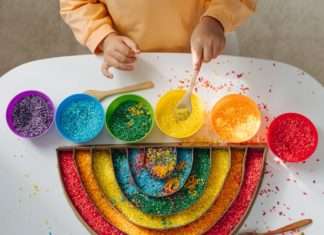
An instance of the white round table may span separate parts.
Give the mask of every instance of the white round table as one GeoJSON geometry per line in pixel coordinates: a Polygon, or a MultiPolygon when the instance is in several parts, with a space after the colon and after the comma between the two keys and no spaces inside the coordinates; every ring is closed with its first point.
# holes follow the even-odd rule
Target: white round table
{"type": "MultiPolygon", "coordinates": [[[[100,72],[101,58],[90,55],[55,58],[31,62],[17,67],[0,78],[0,111],[1,115],[0,124],[0,176],[1,182],[0,193],[1,197],[0,210],[1,234],[41,234],[56,235],[69,234],[73,235],[89,234],[74,214],[63,193],[57,168],[56,147],[70,144],[60,137],[54,127],[44,136],[38,139],[28,140],[17,137],[8,129],[5,118],[6,107],[11,98],[22,90],[35,89],[43,91],[50,96],[56,105],[64,98],[73,93],[78,93],[88,89],[111,89],[134,83],[138,81],[153,80],[157,86],[153,89],[137,92],[155,104],[159,96],[169,89],[182,86],[188,82],[182,80],[190,78],[191,58],[188,54],[141,54],[135,71],[130,73],[114,71],[115,76],[113,80],[106,79],[100,72]]],[[[285,112],[299,112],[309,117],[317,126],[319,133],[319,145],[315,154],[305,164],[283,164],[270,153],[268,155],[265,176],[257,199],[242,229],[257,229],[261,231],[279,226],[301,218],[312,218],[315,222],[305,229],[306,234],[316,235],[324,231],[324,143],[324,89],[317,81],[302,71],[292,66],[272,61],[230,56],[220,56],[217,60],[203,67],[197,91],[206,103],[207,110],[220,98],[229,93],[238,92],[248,95],[258,102],[264,115],[264,122],[266,126],[273,117],[285,112]]],[[[162,135],[156,128],[146,141],[151,142],[174,141],[162,135]]],[[[104,130],[92,144],[108,144],[115,143],[104,130]]],[[[105,109],[113,98],[108,98],[103,103],[105,109]]],[[[257,140],[262,141],[263,131],[257,140]]]]}

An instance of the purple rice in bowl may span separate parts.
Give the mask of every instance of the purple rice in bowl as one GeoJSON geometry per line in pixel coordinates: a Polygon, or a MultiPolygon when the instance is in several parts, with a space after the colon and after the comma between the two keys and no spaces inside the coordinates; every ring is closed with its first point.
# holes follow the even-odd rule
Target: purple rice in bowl
{"type": "Polygon", "coordinates": [[[6,117],[9,128],[17,135],[21,137],[28,138],[33,138],[38,137],[46,133],[53,123],[54,117],[54,105],[50,98],[42,92],[38,91],[31,90],[22,92],[15,96],[10,102],[7,108],[6,117]]]}

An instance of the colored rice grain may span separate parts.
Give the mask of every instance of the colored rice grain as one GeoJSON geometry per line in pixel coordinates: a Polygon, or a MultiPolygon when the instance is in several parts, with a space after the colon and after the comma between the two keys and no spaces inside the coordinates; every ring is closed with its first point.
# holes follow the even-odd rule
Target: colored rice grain
{"type": "Polygon", "coordinates": [[[268,134],[268,139],[269,145],[271,149],[277,156],[286,161],[292,162],[296,162],[303,161],[313,154],[317,146],[318,140],[318,135],[315,127],[310,120],[303,116],[299,114],[295,113],[288,113],[279,116],[271,123],[268,134]]]}
{"type": "MultiPolygon", "coordinates": [[[[230,206],[233,201],[236,197],[240,189],[240,186],[243,179],[244,165],[244,156],[245,150],[235,150],[237,149],[231,151],[230,166],[229,172],[227,177],[222,188],[218,185],[217,190],[222,189],[219,194],[215,201],[208,211],[201,216],[201,217],[190,224],[183,227],[178,228],[159,233],[159,235],[177,234],[178,235],[194,235],[203,234],[209,230],[223,215],[230,206]]],[[[207,190],[215,190],[212,185],[213,184],[219,184],[212,180],[210,181],[211,186],[207,186],[207,190]]],[[[197,204],[204,203],[204,198],[202,197],[197,204]]],[[[226,166],[226,162],[218,163],[226,166]]],[[[216,155],[212,158],[215,159],[216,155]]],[[[224,172],[221,174],[225,174],[225,171],[224,172]]],[[[224,170],[227,168],[222,168],[224,170]]]]}
{"type": "MultiPolygon", "coordinates": [[[[142,227],[157,229],[169,229],[183,226],[195,221],[207,211],[213,203],[221,189],[230,167],[230,159],[229,154],[224,151],[216,151],[213,158],[218,160],[212,161],[212,166],[210,176],[209,178],[214,180],[208,180],[208,185],[202,196],[198,199],[197,203],[193,204],[190,208],[176,214],[167,217],[151,216],[144,213],[127,200],[120,189],[115,176],[113,167],[111,154],[107,151],[95,151],[93,157],[93,171],[99,185],[106,198],[112,202],[116,208],[120,210],[129,221],[142,227]]],[[[163,234],[169,234],[169,231],[173,234],[177,234],[179,233],[172,233],[173,231],[178,231],[178,229],[163,231],[154,231],[149,234],[154,234],[158,235],[163,234]]],[[[128,234],[135,235],[143,233],[132,232],[131,228],[129,228],[128,234]]],[[[142,234],[147,234],[148,230],[143,229],[144,233],[142,234]]]]}
{"type": "Polygon", "coordinates": [[[83,219],[98,235],[123,235],[120,231],[113,226],[108,223],[95,206],[90,199],[87,193],[82,186],[82,183],[78,173],[77,168],[74,162],[73,155],[73,151],[65,151],[59,153],[59,164],[62,180],[66,191],[72,203],[83,219]]]}
{"type": "Polygon", "coordinates": [[[189,178],[183,188],[174,194],[167,197],[151,197],[142,192],[137,186],[132,176],[128,160],[127,152],[125,150],[113,149],[112,151],[113,163],[117,180],[125,196],[136,206],[145,213],[154,215],[165,216],[171,215],[179,212],[189,207],[195,203],[202,194],[206,187],[210,171],[211,161],[208,149],[196,149],[194,152],[194,159],[191,172],[189,178]],[[189,186],[188,182],[192,182],[189,186]]]}
{"type": "Polygon", "coordinates": [[[146,151],[146,157],[145,162],[146,166],[150,171],[152,175],[153,176],[160,179],[163,179],[169,176],[173,171],[176,165],[177,161],[176,149],[172,148],[147,148],[146,151]]]}
{"type": "Polygon", "coordinates": [[[176,138],[184,138],[189,137],[196,133],[200,129],[203,124],[204,118],[204,112],[203,105],[200,99],[197,95],[193,94],[191,98],[192,106],[192,113],[187,119],[183,120],[177,119],[176,111],[176,107],[178,103],[186,92],[183,90],[173,90],[168,92],[160,98],[156,108],[156,118],[157,124],[161,131],[167,135],[176,138]]]}
{"type": "Polygon", "coordinates": [[[103,113],[103,109],[98,103],[93,100],[83,99],[85,100],[77,100],[73,101],[62,110],[60,124],[63,132],[68,138],[76,142],[84,142],[95,137],[102,128],[103,124],[103,119],[102,121],[103,113]]]}
{"type": "Polygon", "coordinates": [[[222,194],[225,189],[227,180],[230,176],[232,167],[231,166],[231,157],[229,154],[228,150],[218,149],[214,149],[212,156],[212,167],[211,172],[206,189],[203,195],[199,199],[192,207],[188,208],[186,213],[196,214],[195,219],[188,225],[177,228],[171,229],[164,231],[157,231],[154,235],[168,235],[172,234],[181,235],[195,235],[202,234],[214,225],[215,221],[214,212],[215,205],[218,199],[222,194]]]}
{"type": "MultiPolygon", "coordinates": [[[[223,192],[227,191],[227,186],[231,180],[237,181],[235,183],[239,185],[239,180],[242,175],[242,165],[242,154],[231,155],[238,158],[232,158],[232,165],[231,170],[219,197],[210,210],[199,219],[184,227],[163,231],[153,230],[149,230],[142,227],[139,227],[131,223],[121,214],[117,210],[113,208],[109,201],[104,198],[102,193],[95,180],[92,170],[90,152],[84,152],[77,154],[77,158],[76,158],[84,184],[90,194],[91,198],[96,204],[96,205],[107,218],[109,217],[114,225],[126,233],[132,235],[142,234],[143,235],[158,235],[179,234],[185,235],[190,234],[194,235],[199,234],[209,229],[215,220],[213,210],[218,211],[214,209],[217,204],[218,200],[222,198],[223,192]],[[233,169],[237,169],[236,174],[233,174],[233,169]],[[99,203],[95,202],[99,199],[99,203]],[[96,195],[93,198],[91,195],[96,195]]],[[[206,198],[201,197],[196,205],[193,206],[192,210],[187,211],[191,213],[205,204],[206,198]]],[[[216,171],[212,170],[211,178],[216,179],[220,178],[213,174],[222,171],[217,168],[216,171]]],[[[210,193],[216,191],[213,187],[214,181],[211,181],[211,187],[208,186],[207,189],[210,193]]],[[[219,162],[216,166],[222,166],[226,165],[226,161],[224,162],[219,162]]],[[[218,159],[223,161],[225,158],[218,157],[218,159]]],[[[225,195],[231,196],[231,193],[225,195]]],[[[215,181],[216,185],[218,181],[215,181]]]]}
{"type": "Polygon", "coordinates": [[[248,149],[246,160],[246,166],[244,178],[242,186],[237,198],[235,200],[229,209],[226,213],[221,219],[212,229],[206,233],[212,235],[229,235],[237,228],[249,209],[253,200],[262,176],[263,168],[264,156],[263,158],[264,151],[259,149],[248,149]]]}
{"type": "Polygon", "coordinates": [[[40,135],[46,131],[50,126],[53,121],[54,111],[50,103],[45,99],[39,96],[30,95],[25,97],[16,104],[12,113],[13,125],[16,133],[21,136],[28,137],[35,137],[40,135]]]}
{"type": "Polygon", "coordinates": [[[241,95],[228,95],[223,98],[217,103],[215,105],[212,111],[212,124],[215,131],[219,136],[223,140],[228,142],[237,143],[247,141],[256,135],[259,129],[261,124],[261,114],[259,110],[257,105],[252,100],[245,96],[241,95]]]}
{"type": "Polygon", "coordinates": [[[128,234],[138,234],[145,235],[154,234],[154,231],[142,228],[134,224],[127,220],[127,218],[120,213],[109,200],[107,200],[104,194],[100,188],[97,182],[94,174],[92,168],[92,157],[90,151],[76,151],[76,161],[79,171],[82,182],[89,196],[98,209],[109,223],[110,223],[120,230],[128,234]]]}
{"type": "MultiPolygon", "coordinates": [[[[213,206],[208,211],[208,213],[204,214],[200,219],[196,220],[192,223],[184,227],[177,228],[163,231],[153,230],[149,230],[142,227],[138,227],[129,222],[126,218],[119,213],[115,209],[111,208],[113,214],[113,211],[118,213],[111,215],[111,219],[120,218],[119,225],[118,223],[114,224],[123,231],[128,234],[133,235],[141,234],[146,235],[158,235],[179,234],[185,235],[190,234],[195,235],[200,234],[207,229],[209,229],[214,222],[210,221],[215,219],[212,212],[215,207],[217,204],[218,199],[217,199],[213,206]]],[[[246,163],[247,167],[250,172],[246,174],[246,176],[249,175],[249,179],[256,177],[259,177],[257,172],[262,171],[262,156],[260,160],[261,151],[257,150],[252,150],[248,152],[250,161],[246,163]],[[252,160],[256,157],[256,161],[252,160]],[[255,173],[251,172],[255,170],[255,173]],[[254,177],[250,176],[254,174],[254,177]]],[[[83,165],[78,163],[79,167],[84,165],[88,170],[85,171],[87,176],[94,178],[94,175],[90,173],[93,169],[91,166],[91,156],[87,156],[88,160],[84,160],[86,155],[81,155],[78,161],[85,162],[87,163],[83,165]]],[[[187,209],[186,213],[183,214],[184,218],[198,209],[205,204],[206,201],[204,197],[205,193],[192,208],[187,209]]],[[[242,170],[240,175],[238,171],[235,177],[230,173],[225,183],[224,188],[219,196],[221,200],[223,191],[226,190],[226,182],[231,179],[231,176],[237,180],[241,178],[242,170]]],[[[221,172],[221,168],[216,168],[218,169],[212,170],[210,177],[213,179],[218,179],[216,172],[221,172]]],[[[234,162],[235,159],[232,159],[232,163],[231,172],[234,168],[238,169],[242,169],[242,161],[240,168],[238,162],[234,162]]],[[[211,187],[208,186],[209,192],[213,193],[216,190],[213,187],[216,181],[210,181],[211,187]]],[[[93,187],[95,194],[100,194],[101,189],[97,187],[93,187]],[[94,190],[96,189],[100,191],[94,190]]],[[[105,174],[108,173],[107,178],[112,172],[112,178],[114,175],[113,170],[101,172],[105,174]]],[[[224,162],[219,162],[214,166],[222,166],[226,165],[226,161],[224,162]]],[[[109,156],[106,151],[98,151],[102,153],[102,157],[109,156]]],[[[242,158],[242,152],[237,152],[238,160],[242,158]]],[[[110,190],[114,190],[114,184],[109,184],[110,190]]],[[[229,234],[227,233],[216,233],[214,232],[210,234],[229,234]]],[[[218,159],[224,161],[226,158],[219,157],[218,159]]],[[[237,156],[233,150],[232,157],[237,156]]],[[[101,204],[95,204],[101,208],[102,208],[101,204]]],[[[105,205],[110,204],[108,200],[105,205]]],[[[94,180],[92,185],[96,185],[94,180]]],[[[98,157],[98,153],[94,155],[98,157]]],[[[110,157],[110,163],[111,161],[111,155],[110,157]]],[[[80,170],[82,176],[82,170],[80,170]]],[[[213,165],[215,162],[213,160],[213,165]]],[[[103,194],[101,191],[101,196],[103,194]]],[[[72,155],[72,151],[70,154],[72,155]]],[[[235,183],[239,184],[238,182],[235,183]]]]}
{"type": "Polygon", "coordinates": [[[190,175],[193,163],[193,149],[189,148],[178,148],[180,149],[172,148],[128,148],[128,161],[131,174],[138,188],[146,195],[154,197],[163,197],[171,195],[175,193],[181,189],[190,175]],[[158,156],[154,156],[158,153],[164,153],[158,156]],[[160,176],[167,176],[168,176],[163,178],[160,176]],[[170,168],[174,169],[172,172],[170,168]]]}
{"type": "Polygon", "coordinates": [[[122,140],[127,141],[135,141],[141,139],[150,131],[152,124],[152,117],[149,110],[145,106],[143,103],[135,101],[130,100],[123,103],[116,109],[109,120],[108,124],[113,135],[122,140]]]}

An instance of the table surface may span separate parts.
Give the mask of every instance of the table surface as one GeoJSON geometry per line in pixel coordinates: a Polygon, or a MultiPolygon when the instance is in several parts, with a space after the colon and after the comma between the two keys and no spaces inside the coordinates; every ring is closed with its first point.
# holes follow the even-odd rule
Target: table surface
{"type": "MultiPolygon", "coordinates": [[[[1,229],[3,234],[65,234],[87,234],[87,231],[74,214],[63,193],[63,188],[60,183],[55,149],[59,146],[71,144],[60,137],[54,127],[43,137],[31,140],[22,139],[11,133],[6,124],[5,113],[7,105],[12,97],[22,90],[35,89],[43,91],[49,95],[57,106],[62,99],[73,93],[79,93],[87,89],[111,89],[140,81],[153,80],[156,85],[154,89],[137,92],[155,104],[160,95],[172,88],[185,86],[190,78],[191,58],[186,54],[160,54],[152,53],[140,55],[135,71],[130,73],[114,71],[115,77],[112,81],[102,76],[100,70],[101,58],[90,55],[55,58],[31,62],[17,67],[0,78],[0,111],[1,115],[0,124],[1,145],[0,152],[0,176],[1,182],[0,193],[1,197],[0,212],[1,229]]],[[[264,115],[264,129],[272,118],[284,112],[299,112],[309,117],[319,129],[319,146],[316,152],[307,162],[299,164],[283,164],[269,152],[265,174],[261,190],[248,218],[241,230],[250,229],[257,229],[261,231],[279,226],[301,218],[313,218],[315,223],[305,229],[306,234],[317,234],[324,229],[324,157],[324,110],[323,106],[324,96],[324,89],[317,81],[299,69],[288,65],[272,61],[230,56],[221,56],[215,61],[203,66],[200,82],[197,86],[197,92],[203,98],[207,110],[220,98],[227,94],[237,92],[248,95],[257,101],[264,115]]],[[[152,134],[146,141],[151,142],[174,141],[164,136],[155,128],[152,134]]],[[[91,143],[96,144],[117,143],[103,130],[99,137],[91,143]]],[[[112,101],[111,97],[102,102],[105,108],[112,101]]],[[[257,141],[263,141],[263,131],[262,131],[257,141]]]]}

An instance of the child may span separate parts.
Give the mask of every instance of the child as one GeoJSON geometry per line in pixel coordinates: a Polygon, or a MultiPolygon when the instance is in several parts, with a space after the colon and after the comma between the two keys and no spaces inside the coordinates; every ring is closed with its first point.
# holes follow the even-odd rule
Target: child
{"type": "Polygon", "coordinates": [[[64,20],[72,29],[75,36],[80,43],[87,46],[94,53],[104,52],[104,61],[102,67],[103,74],[111,78],[112,74],[107,70],[111,67],[123,70],[133,70],[136,59],[136,55],[141,51],[186,52],[192,51],[194,69],[198,69],[201,62],[208,62],[219,55],[225,47],[224,31],[229,32],[235,29],[255,10],[256,0],[60,0],[60,12],[64,20]]]}

